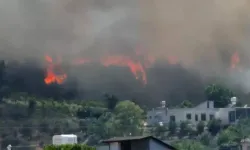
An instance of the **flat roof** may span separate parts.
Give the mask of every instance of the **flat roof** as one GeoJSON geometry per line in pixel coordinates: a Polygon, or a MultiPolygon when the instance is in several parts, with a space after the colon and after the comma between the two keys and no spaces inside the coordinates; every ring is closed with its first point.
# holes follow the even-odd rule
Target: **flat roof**
{"type": "Polygon", "coordinates": [[[59,135],[55,135],[52,137],[78,137],[76,135],[72,134],[63,134],[59,135]]]}

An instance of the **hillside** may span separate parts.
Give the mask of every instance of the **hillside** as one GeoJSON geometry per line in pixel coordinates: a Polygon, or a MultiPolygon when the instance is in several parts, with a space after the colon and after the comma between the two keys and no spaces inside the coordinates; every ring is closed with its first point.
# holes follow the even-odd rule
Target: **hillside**
{"type": "Polygon", "coordinates": [[[82,103],[66,102],[59,102],[51,100],[45,100],[37,99],[33,97],[30,98],[26,97],[22,97],[19,99],[4,99],[0,105],[0,115],[1,119],[0,124],[0,133],[2,140],[2,147],[6,147],[8,144],[17,145],[35,145],[31,143],[44,143],[48,144],[52,142],[51,139],[54,134],[71,133],[78,134],[80,142],[82,142],[87,139],[89,135],[87,134],[89,125],[95,125],[91,123],[94,122],[96,117],[95,115],[99,115],[107,110],[103,103],[101,103],[94,101],[86,101],[82,103]],[[85,118],[84,113],[85,108],[89,110],[93,109],[92,114],[85,114],[90,116],[85,118]]]}

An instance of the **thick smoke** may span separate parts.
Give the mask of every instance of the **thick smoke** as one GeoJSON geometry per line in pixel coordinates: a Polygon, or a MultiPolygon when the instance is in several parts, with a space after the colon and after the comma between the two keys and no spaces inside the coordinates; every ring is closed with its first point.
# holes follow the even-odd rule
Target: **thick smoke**
{"type": "Polygon", "coordinates": [[[9,57],[13,59],[18,59],[22,57],[36,57],[40,58],[45,52],[54,53],[59,53],[62,55],[76,55],[85,52],[85,55],[100,55],[104,53],[113,53],[117,52],[128,53],[134,49],[138,43],[142,44],[147,52],[158,57],[174,55],[186,64],[195,64],[199,59],[207,56],[212,64],[217,63],[213,66],[220,66],[221,60],[220,51],[225,47],[226,52],[234,50],[248,52],[248,24],[249,20],[247,0],[230,1],[205,1],[193,0],[189,1],[179,0],[174,1],[170,0],[161,1],[157,0],[135,1],[130,0],[126,1],[118,0],[58,0],[51,1],[47,0],[14,0],[10,1],[6,0],[1,0],[1,13],[0,18],[1,26],[0,35],[2,44],[1,53],[3,53],[2,57],[9,57]]]}
{"type": "MultiPolygon", "coordinates": [[[[249,37],[249,3],[245,0],[222,0],[220,1],[212,0],[133,0],[47,0],[0,0],[0,42],[1,46],[0,51],[0,58],[6,60],[21,60],[33,58],[43,66],[44,58],[44,54],[55,55],[61,55],[65,61],[81,56],[85,58],[88,57],[97,58],[104,55],[119,54],[134,56],[136,47],[141,44],[144,47],[143,52],[160,59],[166,59],[171,56],[174,56],[180,60],[181,64],[189,75],[199,72],[203,76],[223,76],[230,63],[230,57],[234,51],[237,51],[247,64],[250,54],[248,41],[249,37]]],[[[95,75],[84,76],[71,70],[71,75],[83,80],[85,79],[89,81],[83,83],[89,87],[95,88],[95,84],[89,79],[95,75]]],[[[240,82],[239,75],[234,75],[233,78],[240,82]]],[[[122,84],[127,84],[122,82],[112,88],[116,89],[122,84]]],[[[169,75],[169,79],[176,77],[176,75],[169,75]]],[[[248,88],[248,82],[244,82],[244,86],[248,88]]],[[[168,88],[172,85],[166,83],[168,88]]],[[[163,81],[154,81],[161,83],[163,81]]]]}

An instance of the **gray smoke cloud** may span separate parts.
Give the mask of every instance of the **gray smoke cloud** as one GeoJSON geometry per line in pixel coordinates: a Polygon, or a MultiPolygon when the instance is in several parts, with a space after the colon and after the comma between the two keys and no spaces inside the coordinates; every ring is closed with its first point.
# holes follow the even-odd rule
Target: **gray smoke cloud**
{"type": "MultiPolygon", "coordinates": [[[[137,0],[55,0],[0,0],[0,58],[10,60],[22,60],[28,58],[34,58],[43,62],[43,55],[47,53],[51,55],[58,54],[70,59],[80,55],[84,57],[98,57],[105,55],[119,53],[131,55],[138,43],[144,47],[144,52],[149,54],[158,58],[166,58],[170,56],[176,56],[186,68],[198,69],[204,75],[220,75],[225,66],[223,54],[228,53],[229,58],[232,51],[237,51],[248,59],[250,55],[249,46],[249,2],[246,0],[223,0],[219,1],[213,0],[137,0]]],[[[244,82],[249,88],[250,82],[244,82]]],[[[238,80],[239,76],[235,75],[236,79],[238,80]]]]}

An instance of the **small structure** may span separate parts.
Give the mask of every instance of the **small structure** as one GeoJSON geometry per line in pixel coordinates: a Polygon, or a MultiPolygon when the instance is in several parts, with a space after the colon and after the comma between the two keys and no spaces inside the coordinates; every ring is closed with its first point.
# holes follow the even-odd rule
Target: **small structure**
{"type": "Polygon", "coordinates": [[[52,144],[55,145],[70,144],[77,144],[77,136],[73,134],[63,134],[61,135],[54,135],[52,139],[52,144]]]}
{"type": "Polygon", "coordinates": [[[248,137],[247,139],[241,140],[241,147],[242,149],[240,150],[249,150],[250,148],[250,140],[248,137]]]}
{"type": "Polygon", "coordinates": [[[175,150],[177,149],[168,144],[152,136],[138,136],[132,137],[122,137],[112,138],[101,142],[108,144],[109,146],[109,150],[175,150]]]}

